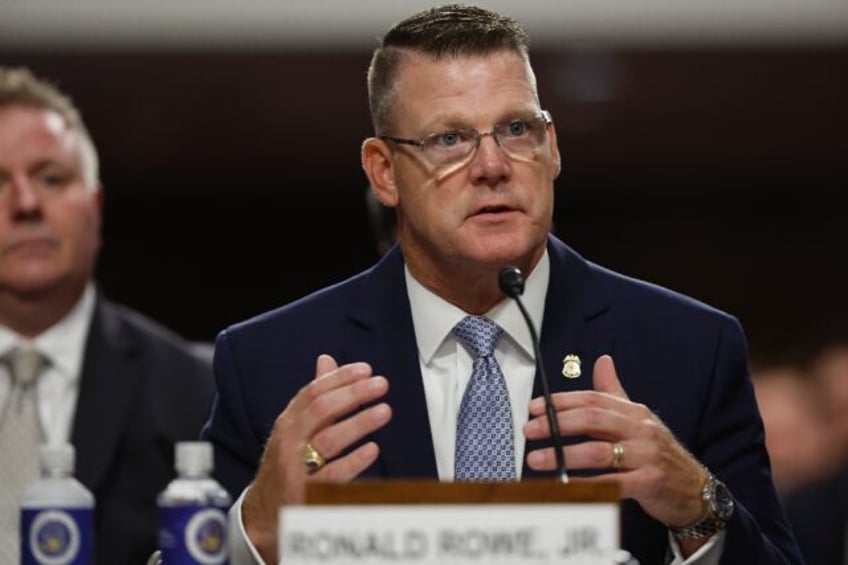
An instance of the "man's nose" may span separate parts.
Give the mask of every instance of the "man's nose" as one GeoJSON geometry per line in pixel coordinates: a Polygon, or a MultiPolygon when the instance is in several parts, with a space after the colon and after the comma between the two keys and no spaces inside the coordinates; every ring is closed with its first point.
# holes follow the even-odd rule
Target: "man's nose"
{"type": "Polygon", "coordinates": [[[12,178],[11,185],[12,190],[11,192],[13,209],[17,212],[29,212],[37,209],[40,203],[39,193],[33,182],[29,177],[22,175],[18,175],[12,178]]]}
{"type": "Polygon", "coordinates": [[[471,164],[472,169],[471,174],[479,182],[491,185],[497,184],[510,174],[510,158],[499,144],[493,132],[488,132],[480,136],[478,145],[471,164]]]}
{"type": "Polygon", "coordinates": [[[503,165],[505,161],[509,159],[508,155],[500,144],[493,131],[480,134],[477,150],[474,159],[479,160],[487,166],[494,166],[499,167],[503,165]]]}

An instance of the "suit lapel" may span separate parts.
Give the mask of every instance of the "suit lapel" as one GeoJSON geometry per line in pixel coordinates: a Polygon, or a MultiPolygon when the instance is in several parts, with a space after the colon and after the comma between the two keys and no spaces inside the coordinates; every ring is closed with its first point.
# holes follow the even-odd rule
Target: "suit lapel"
{"type": "MultiPolygon", "coordinates": [[[[354,358],[362,358],[361,352],[366,352],[376,373],[389,378],[390,390],[386,400],[394,411],[391,423],[373,435],[381,448],[381,460],[387,476],[422,477],[437,477],[435,458],[418,355],[404,275],[402,256],[396,246],[363,281],[359,297],[351,301],[353,321],[365,328],[361,342],[353,344],[354,358]]],[[[551,236],[549,247],[551,270],[540,346],[551,393],[592,388],[592,365],[600,354],[613,352],[613,338],[600,321],[610,306],[603,292],[593,280],[593,272],[585,260],[559,240],[551,236]],[[568,379],[562,376],[563,358],[569,354],[578,355],[582,362],[582,375],[575,379],[568,379]]],[[[527,452],[550,442],[528,442],[527,452]]],[[[534,388],[534,397],[543,394],[538,378],[534,388]]],[[[540,475],[524,468],[524,476],[540,475]]]]}
{"type": "MultiPolygon", "coordinates": [[[[575,252],[554,238],[548,250],[551,260],[551,272],[540,344],[551,393],[592,388],[592,366],[601,353],[612,353],[613,339],[601,321],[605,312],[610,308],[609,302],[598,284],[588,263],[575,252]],[[567,378],[562,374],[565,355],[575,355],[581,360],[581,375],[576,378],[567,378]]],[[[541,395],[541,387],[537,384],[533,392],[541,395]]]]}
{"type": "Polygon", "coordinates": [[[353,301],[352,316],[357,323],[365,327],[361,341],[352,346],[357,358],[362,358],[363,354],[369,359],[376,374],[385,376],[389,381],[389,391],[385,400],[393,410],[392,421],[373,435],[381,449],[380,463],[384,466],[384,476],[423,477],[435,478],[437,474],[434,451],[420,366],[404,275],[404,265],[399,248],[395,247],[374,269],[369,277],[364,278],[360,299],[353,301]]]}
{"type": "Polygon", "coordinates": [[[122,322],[110,304],[99,295],[86,344],[81,376],[79,394],[72,432],[72,440],[77,452],[77,475],[80,481],[96,492],[101,484],[115,452],[119,446],[119,439],[129,417],[132,398],[137,388],[139,374],[138,367],[132,364],[133,352],[128,338],[122,328],[122,322]]]}
{"type": "MultiPolygon", "coordinates": [[[[551,394],[592,388],[592,368],[595,360],[604,353],[613,353],[613,338],[601,320],[610,306],[608,300],[593,279],[593,273],[588,263],[576,253],[556,238],[551,237],[548,248],[551,268],[543,325],[540,336],[540,344],[546,376],[551,394]],[[575,378],[568,378],[563,375],[564,360],[567,355],[576,355],[581,361],[581,375],[575,378]]],[[[550,445],[550,441],[528,441],[524,453],[550,445]]],[[[537,375],[533,394],[534,398],[542,395],[541,376],[537,375]]],[[[524,476],[537,476],[550,474],[534,472],[524,465],[524,476]]],[[[564,435],[568,435],[568,430],[561,430],[564,435]]]]}

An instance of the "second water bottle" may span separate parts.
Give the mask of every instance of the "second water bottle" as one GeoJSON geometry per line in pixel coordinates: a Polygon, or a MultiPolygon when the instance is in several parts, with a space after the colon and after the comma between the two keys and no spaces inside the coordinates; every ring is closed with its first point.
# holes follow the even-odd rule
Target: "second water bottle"
{"type": "Polygon", "coordinates": [[[162,565],[225,565],[229,562],[227,514],[232,498],[221,485],[210,476],[213,466],[213,453],[211,444],[205,442],[177,442],[175,454],[175,465],[178,475],[158,497],[160,529],[159,534],[159,545],[162,565]]]}

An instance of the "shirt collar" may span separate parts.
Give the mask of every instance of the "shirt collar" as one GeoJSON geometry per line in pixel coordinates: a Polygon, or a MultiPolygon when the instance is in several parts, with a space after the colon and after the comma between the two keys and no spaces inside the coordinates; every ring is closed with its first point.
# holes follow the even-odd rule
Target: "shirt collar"
{"type": "MultiPolygon", "coordinates": [[[[458,322],[468,314],[430,291],[414,278],[406,266],[405,274],[412,316],[419,353],[423,362],[429,364],[436,352],[458,322]]],[[[547,249],[536,266],[525,281],[525,290],[520,299],[539,334],[543,319],[545,297],[549,283],[550,265],[547,249]]],[[[534,358],[534,349],[529,329],[515,301],[506,297],[485,315],[500,325],[509,336],[530,358],[534,358]]]]}
{"type": "Polygon", "coordinates": [[[85,345],[94,309],[96,292],[93,283],[89,283],[81,297],[71,310],[58,322],[32,340],[27,339],[17,334],[8,328],[0,326],[0,355],[4,355],[13,348],[19,345],[26,345],[34,348],[46,355],[50,360],[52,366],[61,374],[75,380],[79,377],[85,345]]]}

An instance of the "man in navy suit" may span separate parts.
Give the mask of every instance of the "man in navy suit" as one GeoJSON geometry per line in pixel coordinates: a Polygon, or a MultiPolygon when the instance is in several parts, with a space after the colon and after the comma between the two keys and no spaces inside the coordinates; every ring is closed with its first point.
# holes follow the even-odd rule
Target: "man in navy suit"
{"type": "Polygon", "coordinates": [[[36,398],[40,442],[72,442],[76,451],[76,477],[95,494],[95,562],[105,565],[143,563],[157,546],[157,496],[174,476],[174,446],[177,441],[196,439],[210,411],[214,389],[210,357],[196,354],[197,348],[161,325],[128,308],[107,300],[92,278],[101,242],[102,189],[98,179],[97,152],[76,107],[64,93],[24,68],[0,68],[0,410],[0,474],[6,495],[0,514],[0,563],[18,563],[17,497],[26,483],[37,475],[36,459],[11,454],[14,443],[4,431],[13,403],[9,354],[17,350],[37,351],[45,360],[44,367],[28,392],[36,398]],[[16,459],[31,461],[30,469],[16,469],[16,459]]]}
{"type": "Polygon", "coordinates": [[[450,5],[420,12],[392,27],[374,54],[367,79],[375,135],[362,144],[362,164],[377,200],[396,211],[398,243],[375,266],[343,282],[222,331],[216,343],[215,366],[218,396],[203,436],[215,442],[217,477],[239,497],[230,512],[237,535],[232,562],[276,562],[277,510],[282,505],[302,502],[307,480],[347,481],[362,477],[429,477],[449,481],[457,477],[461,403],[475,363],[453,328],[467,317],[504,330],[493,354],[506,382],[512,419],[514,479],[555,474],[556,463],[540,389],[535,387],[534,347],[518,307],[499,289],[499,272],[512,264],[528,275],[523,300],[541,336],[541,351],[561,428],[568,439],[564,451],[569,473],[617,483],[623,498],[623,546],[642,563],[801,563],[772,485],[762,429],[747,370],[746,340],[738,322],[731,316],[679,294],[617,274],[589,262],[551,234],[555,181],[562,168],[553,118],[540,106],[524,30],[512,19],[476,7],[450,5]]]}

